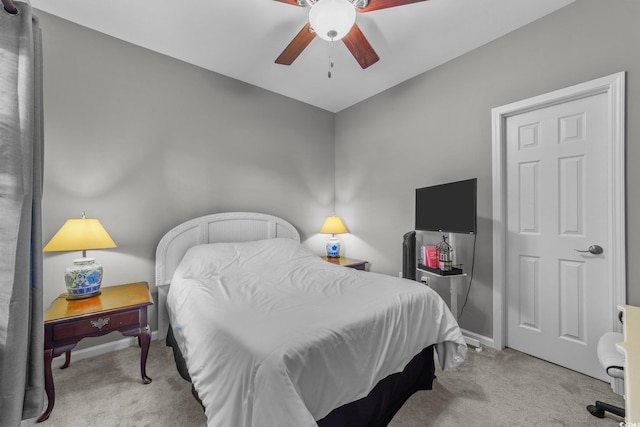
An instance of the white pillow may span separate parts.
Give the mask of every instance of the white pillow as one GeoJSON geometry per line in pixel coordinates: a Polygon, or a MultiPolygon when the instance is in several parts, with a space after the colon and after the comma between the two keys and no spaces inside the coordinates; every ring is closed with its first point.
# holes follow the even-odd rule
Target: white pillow
{"type": "Polygon", "coordinates": [[[298,262],[320,260],[318,256],[307,249],[300,243],[294,240],[285,238],[277,238],[256,241],[242,242],[224,242],[198,245],[191,248],[186,252],[174,275],[183,278],[210,278],[243,269],[252,270],[264,268],[274,268],[282,264],[294,261],[298,262]]]}

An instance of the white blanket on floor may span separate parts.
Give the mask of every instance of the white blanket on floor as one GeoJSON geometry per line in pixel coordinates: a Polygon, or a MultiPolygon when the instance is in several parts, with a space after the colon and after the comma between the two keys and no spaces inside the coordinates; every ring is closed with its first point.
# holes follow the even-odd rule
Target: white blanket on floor
{"type": "Polygon", "coordinates": [[[464,361],[466,346],[457,324],[443,300],[427,286],[409,280],[342,267],[328,263],[291,239],[273,239],[255,242],[206,244],[189,249],[174,275],[168,296],[168,307],[177,342],[185,358],[192,381],[204,405],[209,427],[293,427],[316,426],[315,420],[320,419],[339,406],[366,396],[378,381],[393,373],[402,371],[410,360],[425,347],[435,343],[442,369],[450,369],[464,361]]]}

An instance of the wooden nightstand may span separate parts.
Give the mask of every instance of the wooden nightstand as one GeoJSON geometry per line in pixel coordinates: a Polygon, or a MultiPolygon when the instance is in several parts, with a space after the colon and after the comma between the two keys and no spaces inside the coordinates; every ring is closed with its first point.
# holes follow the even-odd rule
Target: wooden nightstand
{"type": "Polygon", "coordinates": [[[39,423],[49,418],[55,402],[55,391],[51,366],[53,358],[65,353],[65,362],[61,369],[69,367],[71,351],[82,338],[104,335],[117,330],[126,336],[136,336],[141,349],[141,376],[144,384],[150,383],[151,379],[146,374],[146,363],[151,337],[147,319],[147,306],[152,305],[153,301],[146,282],[140,282],[101,288],[101,294],[86,299],[70,300],[65,299],[67,294],[63,294],[54,300],[44,315],[45,340],[44,349],[45,388],[48,399],[48,405],[44,413],[38,418],[39,423]]]}
{"type": "Polygon", "coordinates": [[[366,261],[360,260],[341,257],[337,258],[331,258],[326,256],[322,256],[322,260],[323,259],[328,262],[346,267],[353,268],[357,270],[365,270],[365,267],[368,262],[366,261]]]}

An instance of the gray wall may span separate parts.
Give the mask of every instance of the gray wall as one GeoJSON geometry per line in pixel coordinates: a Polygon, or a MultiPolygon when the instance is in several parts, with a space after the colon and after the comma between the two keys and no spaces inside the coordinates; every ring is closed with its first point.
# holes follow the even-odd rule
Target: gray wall
{"type": "MultiPolygon", "coordinates": [[[[462,327],[488,337],[492,336],[492,267],[491,108],[621,71],[627,71],[627,131],[626,135],[627,177],[627,205],[628,303],[640,305],[640,265],[633,261],[640,250],[640,206],[635,185],[640,179],[640,170],[633,165],[640,157],[640,123],[634,119],[640,112],[640,58],[638,54],[640,2],[633,0],[580,0],[519,30],[343,111],[336,114],[336,208],[353,234],[344,236],[346,255],[370,260],[372,270],[396,275],[401,269],[401,239],[404,232],[413,229],[414,188],[474,177],[478,178],[478,229],[474,279],[468,303],[460,322],[462,327]]],[[[457,237],[458,261],[470,268],[473,237],[457,237]]],[[[433,283],[446,299],[448,290],[446,283],[433,283]]],[[[424,241],[438,241],[439,235],[430,234],[424,237],[424,241]]],[[[458,300],[462,303],[467,286],[462,286],[458,300]]]]}
{"type": "MultiPolygon", "coordinates": [[[[38,11],[44,38],[45,162],[45,182],[43,208],[43,236],[46,243],[67,219],[86,211],[87,217],[98,217],[119,247],[111,250],[89,251],[104,267],[104,286],[146,280],[153,286],[156,245],[165,232],[181,222],[196,216],[225,211],[254,211],[276,215],[288,220],[297,228],[308,245],[322,254],[324,237],[317,234],[323,220],[334,208],[334,114],[126,43],[38,11]]],[[[65,291],[63,272],[80,253],[45,254],[45,305],[65,291]]]]}
{"type": "MultiPolygon", "coordinates": [[[[335,115],[99,34],[39,11],[44,34],[45,96],[45,159],[44,240],[49,239],[68,217],[78,217],[82,211],[101,220],[119,246],[116,250],[91,252],[105,267],[105,285],[144,280],[153,282],[154,253],[157,242],[168,229],[193,216],[232,210],[262,211],[286,218],[298,228],[309,246],[320,254],[326,237],[316,234],[326,214],[333,210],[335,185],[336,212],[342,216],[351,233],[341,236],[345,256],[369,260],[370,270],[395,275],[401,270],[401,236],[413,227],[414,188],[470,177],[479,178],[479,217],[474,281],[461,323],[464,328],[490,337],[492,333],[491,125],[490,108],[617,72],[627,70],[627,249],[630,261],[640,248],[640,204],[633,185],[640,178],[632,163],[640,157],[637,141],[640,130],[633,118],[640,110],[640,89],[636,83],[640,70],[640,57],[636,54],[640,31],[635,22],[640,13],[640,2],[633,0],[581,0],[498,40],[335,115]]],[[[45,303],[64,291],[61,274],[77,254],[45,254],[45,303]]],[[[640,306],[640,264],[628,262],[628,302],[640,306]]],[[[470,267],[472,236],[458,236],[456,243],[458,261],[470,267]]],[[[447,298],[447,284],[435,282],[433,286],[447,298]]],[[[437,241],[439,234],[425,234],[424,241],[437,241]]]]}

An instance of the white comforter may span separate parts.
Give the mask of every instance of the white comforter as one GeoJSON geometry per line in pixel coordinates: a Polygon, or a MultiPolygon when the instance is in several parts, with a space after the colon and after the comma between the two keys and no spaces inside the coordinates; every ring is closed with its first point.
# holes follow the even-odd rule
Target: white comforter
{"type": "Polygon", "coordinates": [[[429,288],[413,281],[336,266],[325,261],[291,239],[273,239],[256,242],[207,244],[194,247],[188,251],[174,275],[168,297],[170,319],[194,385],[204,405],[209,427],[293,427],[316,426],[315,420],[323,418],[334,408],[366,396],[379,380],[403,369],[413,356],[431,344],[437,344],[438,358],[444,370],[453,368],[464,360],[466,347],[460,331],[451,313],[439,296],[429,288]]]}

